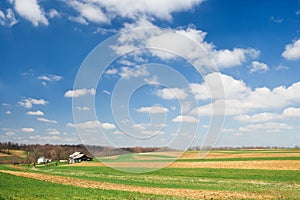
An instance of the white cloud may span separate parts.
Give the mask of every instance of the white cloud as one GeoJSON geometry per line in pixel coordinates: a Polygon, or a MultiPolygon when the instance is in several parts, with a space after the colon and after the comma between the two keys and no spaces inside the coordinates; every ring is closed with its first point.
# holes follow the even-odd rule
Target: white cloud
{"type": "Polygon", "coordinates": [[[117,127],[113,124],[109,123],[102,123],[102,125],[101,125],[103,129],[110,130],[114,129],[117,127]]]}
{"type": "Polygon", "coordinates": [[[21,131],[24,132],[34,132],[36,130],[33,128],[22,128],[21,131]]]}
{"type": "Polygon", "coordinates": [[[165,113],[169,111],[168,108],[166,108],[162,106],[158,105],[153,105],[155,106],[147,107],[142,107],[138,109],[137,108],[137,112],[146,113],[156,114],[161,113],[165,113]]]}
{"type": "Polygon", "coordinates": [[[179,99],[181,100],[186,98],[187,97],[187,93],[183,90],[185,89],[175,88],[166,88],[162,89],[159,89],[156,93],[157,96],[162,98],[165,99],[171,100],[175,99],[179,99]]]}
{"type": "Polygon", "coordinates": [[[40,80],[47,81],[51,82],[49,81],[58,81],[62,79],[62,76],[50,74],[44,74],[46,75],[42,75],[37,78],[40,80]]]}
{"type": "Polygon", "coordinates": [[[84,106],[80,107],[79,106],[75,107],[76,110],[83,111],[88,111],[91,109],[88,107],[84,106]]]}
{"type": "Polygon", "coordinates": [[[12,2],[14,4],[14,8],[18,14],[28,20],[35,26],[37,26],[41,24],[47,25],[49,24],[44,12],[39,5],[37,1],[38,0],[11,0],[11,4],[12,2]]]}
{"type": "Polygon", "coordinates": [[[282,114],[284,118],[287,117],[300,117],[300,108],[297,108],[292,107],[288,108],[284,109],[284,110],[282,114]]]}
{"type": "Polygon", "coordinates": [[[110,95],[112,93],[107,90],[103,90],[103,93],[110,95]]]}
{"type": "Polygon", "coordinates": [[[5,114],[9,115],[13,113],[11,111],[7,111],[6,110],[5,114]]]}
{"type": "Polygon", "coordinates": [[[216,51],[215,50],[212,54],[212,59],[216,62],[217,66],[221,67],[222,68],[226,68],[235,66],[239,66],[246,61],[247,57],[254,58],[258,57],[259,53],[259,51],[250,48],[248,49],[235,48],[231,51],[227,49],[216,51]]]}
{"type": "Polygon", "coordinates": [[[178,0],[165,0],[158,3],[157,1],[141,0],[137,1],[131,0],[125,0],[121,1],[115,0],[107,0],[103,1],[93,0],[89,1],[85,0],[81,1],[77,0],[72,0],[68,1],[64,1],[78,12],[80,17],[90,22],[97,23],[110,23],[111,20],[117,18],[117,17],[133,19],[136,20],[142,17],[152,18],[153,17],[158,18],[164,20],[171,20],[172,18],[171,14],[175,12],[183,11],[187,10],[192,9],[194,5],[200,4],[204,0],[184,0],[186,1],[178,0]]]}
{"type": "Polygon", "coordinates": [[[296,13],[297,17],[298,16],[300,15],[300,10],[297,10],[296,13]]]}
{"type": "Polygon", "coordinates": [[[61,16],[58,12],[57,10],[53,9],[51,9],[48,13],[49,18],[61,18],[61,16]]]}
{"type": "Polygon", "coordinates": [[[74,98],[83,96],[88,95],[95,95],[95,91],[96,92],[94,88],[89,89],[83,88],[81,89],[71,90],[67,91],[64,95],[66,97],[70,97],[74,98]]]}
{"type": "Polygon", "coordinates": [[[88,25],[89,24],[83,17],[79,16],[76,17],[70,16],[68,19],[71,21],[79,23],[84,25],[88,25]]]}
{"type": "Polygon", "coordinates": [[[131,77],[136,77],[145,76],[149,75],[149,73],[146,68],[145,66],[138,66],[134,67],[123,67],[121,68],[121,72],[119,74],[122,78],[129,79],[131,77]]]}
{"type": "Polygon", "coordinates": [[[89,21],[95,23],[110,23],[110,19],[104,14],[100,7],[95,4],[96,3],[89,2],[85,2],[74,0],[69,0],[71,1],[66,1],[69,5],[75,9],[79,14],[79,16],[76,16],[83,19],[88,23],[87,21],[89,21]]]}
{"type": "Polygon", "coordinates": [[[18,23],[18,20],[16,20],[15,15],[12,9],[11,10],[10,8],[6,10],[6,14],[0,10],[0,25],[4,26],[8,26],[11,27],[18,23]]]}
{"type": "Polygon", "coordinates": [[[291,60],[295,60],[300,59],[300,39],[299,39],[295,41],[294,42],[294,43],[286,45],[285,47],[285,51],[282,54],[282,56],[286,59],[291,60]]]}
{"type": "Polygon", "coordinates": [[[99,128],[101,124],[100,122],[96,120],[97,121],[88,121],[76,124],[68,123],[67,126],[69,127],[83,129],[92,129],[99,128]]]}
{"type": "Polygon", "coordinates": [[[36,111],[29,111],[25,114],[30,115],[38,115],[43,116],[44,114],[42,111],[38,110],[36,111]]]}
{"type": "Polygon", "coordinates": [[[234,117],[234,119],[240,121],[250,123],[262,122],[269,121],[276,119],[278,119],[280,116],[278,114],[265,112],[263,113],[255,114],[251,116],[249,115],[239,115],[234,117]]]}
{"type": "Polygon", "coordinates": [[[171,120],[174,122],[178,122],[182,123],[183,122],[192,123],[196,123],[199,121],[194,117],[186,115],[180,115],[171,120]]]}
{"type": "MultiPolygon", "coordinates": [[[[300,82],[297,82],[288,87],[284,86],[280,86],[272,89],[266,87],[256,88],[252,90],[249,86],[248,88],[243,81],[236,80],[229,76],[225,75],[221,75],[224,86],[225,94],[227,99],[218,98],[211,103],[206,105],[201,106],[192,110],[192,114],[197,115],[198,112],[201,115],[209,115],[214,114],[218,115],[223,114],[224,108],[227,115],[234,115],[243,114],[248,112],[253,111],[268,109],[279,109],[296,103],[300,103],[300,82]],[[213,104],[216,108],[213,112],[213,104]]],[[[217,90],[218,88],[213,89],[217,90]]]]}
{"type": "Polygon", "coordinates": [[[284,109],[282,113],[281,114],[266,112],[256,114],[252,115],[246,115],[248,114],[243,115],[239,115],[234,117],[235,120],[248,123],[264,122],[268,121],[277,120],[284,120],[290,118],[295,118],[300,117],[300,108],[290,107],[285,109],[284,109]]]}
{"type": "Polygon", "coordinates": [[[37,118],[37,120],[42,122],[49,123],[56,123],[58,122],[54,120],[50,120],[45,118],[37,118]]]}
{"type": "Polygon", "coordinates": [[[54,128],[50,128],[46,130],[46,133],[50,135],[57,135],[61,134],[59,130],[58,132],[58,130],[54,128]]]}
{"type": "Polygon", "coordinates": [[[158,78],[155,74],[153,77],[149,78],[144,78],[145,83],[149,85],[160,85],[160,81],[159,83],[158,78]]]}
{"type": "Polygon", "coordinates": [[[251,89],[247,87],[245,83],[241,80],[237,80],[232,77],[218,72],[214,72],[209,74],[204,77],[204,83],[200,84],[196,83],[191,83],[190,86],[190,92],[194,94],[196,99],[201,100],[206,100],[211,98],[216,99],[223,99],[225,93],[225,98],[228,99],[244,98],[250,91],[251,89]],[[220,79],[223,84],[223,88],[220,88],[218,83],[220,79]],[[207,87],[209,86],[210,88],[207,87]],[[208,90],[210,89],[211,91],[208,90]]]}
{"type": "Polygon", "coordinates": [[[105,74],[111,75],[116,74],[118,74],[118,69],[114,68],[110,69],[109,69],[105,71],[105,74]]]}
{"type": "Polygon", "coordinates": [[[111,130],[116,128],[114,124],[105,122],[106,123],[103,123],[97,120],[93,121],[88,121],[76,124],[68,123],[67,126],[69,127],[81,129],[91,129],[102,128],[107,130],[111,130]]]}
{"type": "Polygon", "coordinates": [[[117,44],[110,47],[118,54],[122,55],[127,52],[140,48],[145,49],[153,55],[165,60],[175,59],[177,56],[168,52],[176,52],[181,56],[189,60],[194,66],[199,67],[200,70],[206,70],[204,68],[215,69],[216,65],[220,68],[227,68],[240,65],[250,59],[257,58],[260,53],[259,51],[251,48],[241,49],[243,48],[235,48],[232,50],[225,49],[217,50],[214,45],[205,41],[206,33],[191,26],[186,29],[174,30],[167,31],[156,26],[146,19],[142,18],[132,24],[125,24],[124,32],[121,33],[117,44]],[[127,32],[125,31],[130,30],[140,28],[138,32],[127,32]],[[153,49],[153,47],[160,49],[166,49],[169,51],[158,51],[153,49]],[[142,28],[149,28],[147,29],[140,29],[142,28]]]}
{"type": "Polygon", "coordinates": [[[41,99],[25,98],[18,102],[18,104],[26,108],[32,108],[33,105],[45,105],[49,102],[45,101],[47,100],[41,99]]]}
{"type": "Polygon", "coordinates": [[[275,133],[280,132],[283,130],[292,130],[296,128],[296,127],[291,126],[285,123],[269,122],[265,123],[257,124],[251,124],[244,127],[240,127],[238,130],[239,133],[258,133],[256,132],[262,131],[270,133],[275,133]]]}
{"type": "Polygon", "coordinates": [[[252,73],[260,71],[264,72],[269,70],[269,67],[264,63],[256,61],[253,61],[251,66],[250,73],[252,73]]]}

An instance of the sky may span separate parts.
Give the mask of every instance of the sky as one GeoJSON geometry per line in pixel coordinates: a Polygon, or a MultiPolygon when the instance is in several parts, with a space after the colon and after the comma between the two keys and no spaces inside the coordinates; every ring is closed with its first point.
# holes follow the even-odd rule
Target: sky
{"type": "Polygon", "coordinates": [[[120,147],[129,146],[164,146],[183,149],[193,146],[272,146],[293,147],[300,144],[300,68],[300,2],[296,0],[249,1],[227,0],[141,0],[137,1],[129,0],[120,1],[114,0],[2,0],[0,6],[0,142],[28,143],[75,144],[79,143],[120,147]]]}

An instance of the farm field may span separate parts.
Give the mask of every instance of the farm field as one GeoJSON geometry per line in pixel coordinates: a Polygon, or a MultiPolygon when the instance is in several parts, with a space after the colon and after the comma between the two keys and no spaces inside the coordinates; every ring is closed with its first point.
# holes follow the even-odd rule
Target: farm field
{"type": "Polygon", "coordinates": [[[199,152],[186,152],[177,160],[164,168],[145,173],[129,173],[111,168],[105,165],[114,165],[120,169],[134,166],[134,170],[138,171],[142,167],[151,167],[153,163],[162,163],[172,161],[178,152],[160,152],[136,154],[129,154],[111,157],[100,158],[104,163],[94,161],[75,164],[63,164],[58,166],[52,165],[48,166],[40,165],[35,168],[23,166],[0,165],[0,199],[300,199],[300,149],[277,149],[275,150],[243,150],[211,151],[204,160],[199,158],[199,152]]]}

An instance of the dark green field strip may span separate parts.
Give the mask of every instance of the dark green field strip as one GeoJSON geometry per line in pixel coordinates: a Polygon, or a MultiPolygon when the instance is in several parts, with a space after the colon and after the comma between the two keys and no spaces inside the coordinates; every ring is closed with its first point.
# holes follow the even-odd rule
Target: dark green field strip
{"type": "Polygon", "coordinates": [[[161,195],[151,195],[133,192],[127,192],[111,190],[106,190],[87,188],[83,188],[74,186],[70,186],[64,185],[41,181],[36,180],[12,175],[0,173],[0,200],[19,199],[33,200],[38,199],[102,199],[161,199],[165,200],[178,199],[184,199],[186,198],[173,197],[161,195]]]}
{"type": "Polygon", "coordinates": [[[274,182],[278,181],[291,182],[300,183],[300,171],[292,170],[269,170],[247,169],[226,169],[194,168],[165,168],[154,172],[151,172],[152,174],[163,175],[181,176],[190,177],[214,178],[221,179],[225,179],[248,180],[255,180],[271,182],[274,181],[274,182]]]}
{"type": "Polygon", "coordinates": [[[176,158],[173,156],[164,155],[150,154],[137,154],[134,156],[139,156],[150,157],[165,158],[176,158]]]}

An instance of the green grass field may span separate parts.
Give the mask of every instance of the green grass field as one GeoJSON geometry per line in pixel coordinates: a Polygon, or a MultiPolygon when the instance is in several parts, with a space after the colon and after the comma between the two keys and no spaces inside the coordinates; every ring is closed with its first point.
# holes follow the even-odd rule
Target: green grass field
{"type": "MultiPolygon", "coordinates": [[[[300,170],[294,170],[237,169],[209,168],[164,168],[151,172],[139,174],[133,173],[128,173],[103,166],[58,165],[60,166],[51,165],[49,166],[39,166],[35,169],[25,167],[22,171],[66,177],[76,178],[80,180],[87,180],[97,182],[113,183],[131,186],[140,186],[154,188],[162,188],[191,189],[197,191],[214,191],[238,193],[250,193],[258,196],[265,195],[271,195],[273,199],[300,199],[300,170]]],[[[181,197],[162,195],[146,194],[134,192],[120,191],[116,189],[109,190],[86,188],[52,183],[1,173],[0,174],[0,199],[186,199],[181,197]]],[[[210,158],[206,160],[192,159],[180,159],[176,162],[206,162],[207,160],[216,162],[249,161],[258,162],[266,160],[273,161],[278,161],[282,160],[289,161],[299,161],[300,157],[296,156],[292,156],[280,157],[276,156],[277,152],[289,153],[287,150],[275,150],[274,157],[228,158],[210,158]]],[[[135,161],[134,155],[123,155],[115,160],[135,161]]],[[[249,153],[249,150],[242,151],[221,151],[225,154],[234,154],[249,153]]],[[[0,170],[22,170],[3,165],[0,165],[0,170]]],[[[262,151],[251,150],[252,153],[260,154],[262,151]]],[[[299,153],[299,150],[289,150],[293,153],[299,153]]],[[[168,159],[168,156],[160,156],[161,159],[168,159]]],[[[232,196],[226,199],[240,199],[232,196]]],[[[270,150],[264,150],[271,154],[270,150]]],[[[246,196],[241,199],[248,199],[246,196]]],[[[145,155],[149,157],[154,155],[145,155]]]]}

